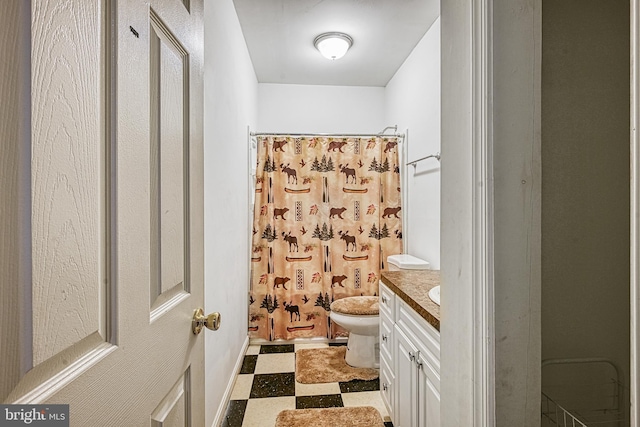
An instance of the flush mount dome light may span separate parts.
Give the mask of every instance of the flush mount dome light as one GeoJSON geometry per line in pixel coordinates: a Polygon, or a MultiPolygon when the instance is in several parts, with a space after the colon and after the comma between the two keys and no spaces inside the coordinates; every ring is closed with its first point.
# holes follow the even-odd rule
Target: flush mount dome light
{"type": "Polygon", "coordinates": [[[328,59],[335,60],[340,58],[345,55],[348,49],[352,46],[353,40],[349,35],[337,32],[322,33],[314,39],[314,46],[319,50],[322,55],[328,59]]]}

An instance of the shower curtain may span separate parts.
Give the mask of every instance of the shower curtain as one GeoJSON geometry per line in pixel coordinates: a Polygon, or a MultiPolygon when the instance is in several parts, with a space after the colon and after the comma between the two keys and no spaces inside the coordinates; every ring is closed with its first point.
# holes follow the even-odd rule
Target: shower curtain
{"type": "Polygon", "coordinates": [[[377,295],[380,269],[384,267],[388,255],[402,253],[401,199],[397,137],[326,137],[318,136],[298,137],[282,136],[257,136],[258,145],[251,264],[251,284],[249,302],[249,337],[269,340],[317,337],[333,338],[347,335],[346,331],[330,321],[330,304],[335,300],[350,296],[377,295]]]}

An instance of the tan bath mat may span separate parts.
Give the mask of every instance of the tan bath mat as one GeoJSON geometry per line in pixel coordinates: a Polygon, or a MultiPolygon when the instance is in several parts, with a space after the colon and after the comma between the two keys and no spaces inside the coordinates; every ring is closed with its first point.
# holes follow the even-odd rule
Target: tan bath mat
{"type": "Polygon", "coordinates": [[[298,427],[303,426],[326,427],[384,427],[384,423],[378,411],[374,408],[369,406],[357,407],[332,408],[310,409],[282,410],[277,417],[275,427],[298,427]]]}
{"type": "Polygon", "coordinates": [[[338,382],[347,382],[355,379],[364,380],[372,380],[378,378],[380,372],[376,369],[364,368],[355,368],[350,366],[345,362],[346,346],[338,346],[334,347],[309,349],[304,349],[296,351],[296,381],[300,383],[307,384],[338,382]]]}

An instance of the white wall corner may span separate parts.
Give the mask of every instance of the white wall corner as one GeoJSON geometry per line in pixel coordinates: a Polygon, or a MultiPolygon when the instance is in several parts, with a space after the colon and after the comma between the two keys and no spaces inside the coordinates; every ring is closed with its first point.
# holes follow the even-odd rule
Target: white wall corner
{"type": "Polygon", "coordinates": [[[249,345],[249,337],[247,336],[239,353],[233,369],[233,373],[226,385],[223,397],[215,415],[213,423],[210,425],[213,427],[218,427],[222,425],[227,407],[230,401],[236,378],[242,367],[244,356],[249,345]]]}

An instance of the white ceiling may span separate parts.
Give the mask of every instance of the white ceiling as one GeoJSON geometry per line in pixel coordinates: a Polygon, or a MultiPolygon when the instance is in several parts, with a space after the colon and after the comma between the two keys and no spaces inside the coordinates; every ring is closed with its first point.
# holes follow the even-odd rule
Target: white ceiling
{"type": "Polygon", "coordinates": [[[233,0],[259,83],[315,84],[320,85],[380,86],[384,88],[438,16],[440,0],[233,0]],[[324,59],[313,45],[313,40],[319,34],[333,31],[347,33],[354,39],[353,46],[342,59],[334,61],[324,59]]]}

